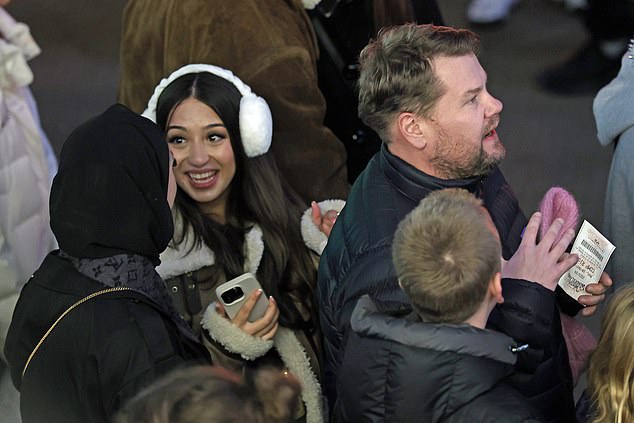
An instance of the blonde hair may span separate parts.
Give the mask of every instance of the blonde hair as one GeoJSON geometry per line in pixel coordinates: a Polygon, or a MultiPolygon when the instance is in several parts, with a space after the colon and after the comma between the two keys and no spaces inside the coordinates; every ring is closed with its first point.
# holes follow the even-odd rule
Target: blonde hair
{"type": "Polygon", "coordinates": [[[423,321],[441,323],[463,323],[476,312],[484,300],[491,279],[500,269],[501,248],[499,240],[487,224],[488,218],[480,200],[466,190],[460,189],[446,189],[432,192],[399,224],[393,243],[393,261],[398,278],[414,309],[423,321]]]}
{"type": "Polygon", "coordinates": [[[601,334],[596,350],[591,354],[588,373],[588,388],[596,408],[596,412],[591,421],[595,423],[626,423],[634,421],[634,392],[632,388],[634,369],[634,286],[628,286],[618,290],[609,304],[603,320],[601,334]]]}

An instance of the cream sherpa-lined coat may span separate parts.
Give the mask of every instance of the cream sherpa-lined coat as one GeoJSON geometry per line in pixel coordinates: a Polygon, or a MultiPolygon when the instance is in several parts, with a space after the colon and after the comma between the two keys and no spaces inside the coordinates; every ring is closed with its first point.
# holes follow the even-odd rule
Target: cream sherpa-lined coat
{"type": "MultiPolygon", "coordinates": [[[[157,270],[168,286],[178,308],[193,327],[195,333],[203,336],[215,362],[236,369],[242,367],[246,361],[254,361],[266,354],[274,347],[284,364],[298,379],[302,385],[302,397],[306,411],[306,422],[311,423],[323,422],[321,390],[318,379],[320,374],[319,352],[314,350],[313,345],[320,345],[320,339],[309,340],[303,331],[292,330],[280,326],[273,340],[265,341],[258,337],[250,336],[215,311],[215,288],[227,280],[223,275],[214,271],[212,267],[215,262],[214,253],[204,245],[192,250],[193,236],[188,232],[182,244],[177,247],[170,246],[161,256],[161,264],[157,270]]],[[[245,257],[244,271],[256,274],[265,248],[260,227],[255,224],[246,234],[243,248],[245,257]]],[[[309,208],[302,217],[301,226],[302,236],[307,247],[320,255],[328,240],[312,222],[309,208]]],[[[322,212],[333,209],[340,211],[345,203],[341,200],[327,200],[319,203],[322,212]]],[[[182,222],[175,212],[175,234],[182,230],[182,222]]],[[[317,331],[315,335],[319,337],[321,332],[317,331]]],[[[297,308],[302,309],[300,303],[297,308]]]]}

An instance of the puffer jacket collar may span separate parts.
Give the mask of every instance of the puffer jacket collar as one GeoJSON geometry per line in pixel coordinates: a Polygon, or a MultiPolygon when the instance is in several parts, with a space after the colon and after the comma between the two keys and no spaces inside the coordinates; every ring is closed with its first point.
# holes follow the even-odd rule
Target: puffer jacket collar
{"type": "Polygon", "coordinates": [[[517,360],[517,356],[511,350],[517,345],[513,339],[501,333],[485,329],[480,329],[467,324],[457,325],[424,323],[419,320],[398,318],[380,311],[377,305],[367,294],[359,299],[351,318],[351,326],[353,330],[362,336],[377,338],[388,340],[412,347],[428,349],[443,352],[452,352],[490,359],[513,366],[517,360]]]}
{"type": "Polygon", "coordinates": [[[427,379],[425,385],[443,387],[436,392],[437,397],[434,408],[434,413],[440,413],[446,417],[451,415],[497,386],[511,374],[517,356],[510,350],[514,345],[512,338],[500,333],[467,325],[431,324],[405,318],[400,318],[381,312],[368,295],[360,298],[351,318],[352,330],[362,337],[389,341],[421,352],[415,360],[410,354],[406,364],[399,359],[389,365],[397,374],[404,371],[418,373],[425,372],[427,379]],[[462,358],[442,360],[443,365],[435,366],[430,360],[430,353],[455,354],[462,358]],[[392,367],[394,366],[403,367],[399,370],[392,367]],[[448,379],[453,382],[447,384],[448,379]]]}
{"type": "Polygon", "coordinates": [[[416,204],[433,190],[452,188],[460,188],[465,189],[481,199],[489,212],[498,231],[502,242],[503,257],[508,260],[518,248],[521,239],[520,234],[526,224],[526,220],[520,209],[514,194],[506,182],[499,168],[495,167],[485,175],[465,179],[445,180],[424,173],[391,153],[384,144],[381,150],[373,160],[378,160],[378,167],[390,184],[412,203],[416,204]]]}
{"type": "Polygon", "coordinates": [[[384,172],[390,182],[404,195],[412,200],[417,202],[430,191],[439,189],[452,188],[461,188],[465,189],[479,197],[481,193],[481,182],[483,177],[476,177],[464,179],[446,180],[438,178],[428,175],[391,153],[385,144],[383,144],[379,156],[381,170],[384,172]]]}

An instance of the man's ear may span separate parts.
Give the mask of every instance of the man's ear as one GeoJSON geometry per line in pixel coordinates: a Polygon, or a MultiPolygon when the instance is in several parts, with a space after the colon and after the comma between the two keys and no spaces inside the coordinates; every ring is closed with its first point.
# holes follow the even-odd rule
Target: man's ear
{"type": "Polygon", "coordinates": [[[502,294],[501,277],[501,272],[496,272],[492,278],[489,284],[489,293],[491,297],[495,300],[497,304],[501,304],[505,301],[502,294]]]}
{"type": "Polygon", "coordinates": [[[403,287],[400,279],[398,279],[398,284],[401,289],[402,291],[403,289],[403,287]]]}
{"type": "Polygon", "coordinates": [[[408,112],[402,112],[397,116],[396,128],[403,139],[407,141],[410,145],[416,149],[422,150],[427,146],[426,127],[423,118],[422,118],[414,113],[408,112]]]}

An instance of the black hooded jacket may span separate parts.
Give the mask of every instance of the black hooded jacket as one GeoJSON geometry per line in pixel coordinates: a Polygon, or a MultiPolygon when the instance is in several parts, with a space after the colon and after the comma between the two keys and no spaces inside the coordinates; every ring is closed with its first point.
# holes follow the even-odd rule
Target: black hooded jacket
{"type": "Polygon", "coordinates": [[[172,236],[172,219],[166,199],[168,186],[168,151],[162,132],[150,121],[137,115],[119,104],[76,129],[63,146],[58,174],[54,180],[51,195],[51,226],[65,255],[57,251],[50,253],[23,289],[15,310],[5,346],[5,354],[9,363],[13,382],[21,394],[20,406],[24,423],[40,423],[109,422],[113,413],[128,399],[163,373],[190,362],[210,362],[206,350],[185,332],[168,305],[160,301],[164,286],[151,267],[172,236]],[[124,285],[109,293],[86,301],[67,313],[51,331],[31,358],[32,352],[45,333],[61,315],[80,299],[109,287],[79,271],[70,258],[97,260],[122,254],[135,256],[148,263],[151,272],[131,289],[124,285]],[[157,295],[147,295],[151,290],[158,291],[157,295]],[[143,290],[144,284],[153,285],[143,290]]]}
{"type": "Polygon", "coordinates": [[[495,423],[540,422],[538,414],[529,407],[525,398],[509,384],[508,378],[514,371],[515,355],[510,348],[517,346],[512,339],[498,332],[480,329],[467,325],[453,325],[424,323],[410,316],[403,318],[379,311],[378,307],[367,295],[359,300],[351,319],[352,330],[348,341],[339,379],[340,407],[335,408],[336,422],[360,422],[495,423]]]}

